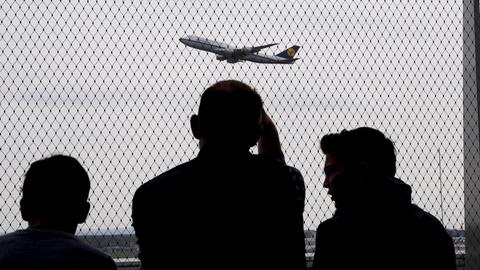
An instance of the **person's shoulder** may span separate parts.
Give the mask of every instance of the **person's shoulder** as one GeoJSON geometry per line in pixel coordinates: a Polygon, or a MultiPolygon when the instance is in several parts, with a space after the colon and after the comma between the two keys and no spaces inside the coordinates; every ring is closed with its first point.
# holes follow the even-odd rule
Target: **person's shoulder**
{"type": "Polygon", "coordinates": [[[411,209],[411,213],[415,220],[418,222],[429,225],[438,225],[442,226],[440,222],[436,217],[414,204],[411,204],[410,209],[411,209]]]}
{"type": "MultiPolygon", "coordinates": [[[[290,166],[286,165],[286,169],[290,177],[291,177],[296,181],[294,182],[302,183],[303,186],[304,184],[304,179],[302,174],[297,168],[290,166]]],[[[304,187],[303,188],[304,190],[304,187]]]]}
{"type": "Polygon", "coordinates": [[[304,179],[300,171],[294,167],[288,165],[287,166],[282,156],[277,158],[275,156],[267,155],[252,155],[253,167],[257,172],[262,172],[264,176],[268,176],[270,178],[275,179],[274,181],[279,184],[280,179],[284,179],[284,181],[289,187],[293,184],[295,189],[298,194],[303,194],[301,199],[303,204],[305,190],[305,186],[304,179]]]}
{"type": "Polygon", "coordinates": [[[7,241],[13,238],[17,237],[17,236],[19,233],[19,231],[14,231],[16,232],[12,232],[5,234],[1,236],[0,237],[0,241],[7,241]]]}
{"type": "Polygon", "coordinates": [[[196,163],[196,159],[193,159],[189,161],[179,165],[157,176],[151,180],[144,184],[144,186],[149,187],[147,188],[152,187],[156,185],[168,184],[180,178],[185,174],[191,173],[191,171],[194,167],[196,163]]]}
{"type": "Polygon", "coordinates": [[[320,223],[320,224],[317,228],[317,236],[330,238],[334,238],[340,236],[342,236],[346,231],[347,230],[348,232],[348,226],[345,226],[345,220],[343,217],[339,216],[334,216],[330,218],[320,223]]]}
{"type": "Polygon", "coordinates": [[[178,183],[179,179],[182,179],[184,175],[192,173],[193,168],[196,162],[196,158],[185,163],[179,165],[167,171],[144,183],[139,187],[135,193],[135,197],[142,196],[152,192],[155,193],[165,189],[165,187],[170,187],[178,183]]]}
{"type": "Polygon", "coordinates": [[[455,250],[453,240],[441,222],[435,217],[417,206],[412,204],[412,211],[414,218],[414,226],[411,228],[415,243],[415,245],[422,253],[423,262],[428,262],[432,269],[455,269],[455,250]]]}
{"type": "Polygon", "coordinates": [[[285,162],[283,154],[259,154],[253,155],[254,154],[250,155],[250,157],[253,162],[256,163],[264,165],[279,166],[285,166],[285,162]]]}
{"type": "Polygon", "coordinates": [[[30,242],[44,239],[48,239],[50,236],[50,231],[46,230],[37,230],[28,228],[26,229],[22,229],[12,232],[6,234],[0,237],[0,246],[5,247],[9,246],[14,247],[18,247],[24,245],[30,245],[30,242]]]}
{"type": "Polygon", "coordinates": [[[294,167],[290,166],[286,164],[283,156],[281,155],[271,155],[259,154],[257,155],[251,155],[251,161],[257,166],[263,167],[266,170],[275,170],[280,172],[287,173],[290,175],[296,176],[300,178],[303,178],[301,172],[297,169],[294,167]]]}
{"type": "Polygon", "coordinates": [[[73,239],[68,240],[68,245],[66,242],[64,250],[68,255],[64,256],[69,256],[76,257],[81,260],[84,264],[89,266],[90,269],[105,269],[109,270],[116,269],[116,265],[113,259],[107,254],[87,244],[80,240],[76,237],[71,238],[73,239]]]}
{"type": "Polygon", "coordinates": [[[337,218],[336,217],[332,217],[320,223],[316,231],[316,243],[319,244],[325,245],[327,242],[329,245],[333,245],[339,241],[343,236],[344,232],[341,225],[341,221],[337,218]]]}
{"type": "Polygon", "coordinates": [[[292,174],[301,176],[302,178],[302,173],[297,168],[287,165],[285,166],[287,166],[287,170],[292,174]]]}
{"type": "Polygon", "coordinates": [[[21,236],[23,232],[23,230],[19,230],[14,232],[8,233],[4,235],[0,236],[0,246],[5,247],[8,245],[17,243],[17,240],[22,237],[21,236]]]}
{"type": "Polygon", "coordinates": [[[343,223],[342,218],[343,217],[338,216],[334,216],[320,223],[317,229],[317,231],[320,230],[330,230],[335,229],[343,223]]]}
{"type": "Polygon", "coordinates": [[[97,249],[88,245],[77,238],[74,235],[59,231],[49,230],[34,228],[29,228],[24,230],[20,230],[0,237],[0,246],[9,251],[2,255],[8,255],[12,261],[12,257],[18,260],[27,256],[36,261],[42,262],[43,267],[43,260],[37,258],[41,258],[46,254],[53,253],[60,258],[63,258],[65,262],[82,262],[82,265],[88,265],[88,269],[108,269],[106,270],[116,269],[115,263],[111,257],[97,249]],[[39,248],[31,249],[33,242],[39,248]]]}
{"type": "Polygon", "coordinates": [[[104,261],[112,261],[112,258],[108,255],[97,249],[87,244],[75,237],[73,242],[72,240],[72,245],[74,245],[74,248],[79,250],[85,253],[88,257],[104,261]]]}
{"type": "MultiPolygon", "coordinates": [[[[91,269],[116,269],[115,263],[111,257],[107,254],[93,247],[82,241],[78,237],[71,235],[66,235],[65,237],[59,236],[56,244],[58,247],[62,246],[62,249],[58,252],[64,252],[63,256],[66,258],[71,258],[71,261],[81,261],[91,269]]],[[[62,256],[62,253],[57,255],[62,256]]]]}
{"type": "Polygon", "coordinates": [[[422,230],[422,233],[435,234],[439,234],[446,235],[447,233],[446,229],[442,224],[436,217],[422,209],[413,203],[411,206],[411,213],[414,222],[418,229],[422,230]]]}

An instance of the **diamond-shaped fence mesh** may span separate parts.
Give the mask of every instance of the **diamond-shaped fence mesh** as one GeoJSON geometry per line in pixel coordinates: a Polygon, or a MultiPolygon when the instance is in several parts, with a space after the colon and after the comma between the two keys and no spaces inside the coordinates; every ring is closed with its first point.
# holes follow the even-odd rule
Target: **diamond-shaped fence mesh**
{"type": "Polygon", "coordinates": [[[88,170],[92,183],[91,202],[93,206],[87,222],[79,228],[86,234],[131,233],[130,206],[133,194],[138,186],[162,172],[194,157],[199,150],[189,128],[189,116],[196,112],[200,95],[205,87],[221,79],[239,79],[255,87],[264,99],[266,109],[277,123],[288,164],[296,167],[303,173],[307,187],[304,229],[313,230],[333,213],[333,205],[322,187],[324,158],[319,149],[319,140],[324,134],[361,126],[372,126],[384,131],[395,143],[398,153],[398,176],[414,187],[414,202],[436,216],[450,229],[464,230],[463,133],[463,2],[458,0],[396,1],[387,4],[377,1],[198,1],[19,1],[5,0],[0,5],[0,115],[2,126],[0,132],[1,232],[9,232],[27,226],[21,219],[18,206],[23,176],[32,161],[57,153],[69,154],[79,159],[88,170]],[[246,62],[232,64],[216,60],[215,55],[187,47],[178,40],[189,33],[241,47],[277,43],[278,47],[264,48],[264,53],[273,55],[292,45],[300,45],[299,60],[291,65],[268,65],[246,62]]]}

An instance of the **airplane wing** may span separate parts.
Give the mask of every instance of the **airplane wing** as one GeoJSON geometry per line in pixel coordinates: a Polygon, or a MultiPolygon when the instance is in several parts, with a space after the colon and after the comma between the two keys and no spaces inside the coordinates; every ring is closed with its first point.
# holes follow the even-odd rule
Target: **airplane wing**
{"type": "Polygon", "coordinates": [[[254,53],[256,53],[263,49],[277,45],[279,44],[277,43],[271,43],[273,44],[261,45],[262,46],[247,47],[236,49],[234,50],[236,54],[243,55],[254,53]]]}
{"type": "Polygon", "coordinates": [[[274,43],[265,45],[259,46],[257,46],[249,48],[252,53],[254,53],[258,52],[263,49],[277,45],[279,44],[277,43],[274,43]]]}

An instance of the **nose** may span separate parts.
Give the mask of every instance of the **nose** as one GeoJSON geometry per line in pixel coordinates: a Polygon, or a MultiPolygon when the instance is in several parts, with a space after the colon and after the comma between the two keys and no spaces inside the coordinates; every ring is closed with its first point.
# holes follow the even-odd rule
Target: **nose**
{"type": "Polygon", "coordinates": [[[330,188],[330,181],[328,177],[325,177],[325,179],[323,183],[323,187],[326,188],[330,188]]]}
{"type": "Polygon", "coordinates": [[[180,38],[179,41],[183,43],[185,43],[186,39],[184,38],[180,38]]]}

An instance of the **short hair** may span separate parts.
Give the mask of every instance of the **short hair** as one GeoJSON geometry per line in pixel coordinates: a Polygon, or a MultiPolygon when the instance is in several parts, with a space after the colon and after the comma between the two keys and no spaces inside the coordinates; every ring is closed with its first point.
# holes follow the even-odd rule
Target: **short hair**
{"type": "Polygon", "coordinates": [[[234,137],[237,139],[243,139],[251,133],[259,123],[259,119],[261,119],[262,109],[262,100],[259,94],[253,88],[242,82],[234,80],[227,80],[225,81],[220,81],[207,88],[204,92],[201,97],[199,109],[199,117],[201,122],[200,131],[205,138],[211,138],[217,140],[234,137]]]}
{"type": "Polygon", "coordinates": [[[73,214],[81,204],[87,201],[90,188],[90,181],[87,173],[78,161],[72,157],[61,155],[55,155],[48,158],[36,161],[32,163],[26,174],[22,190],[22,195],[23,207],[27,207],[29,215],[34,215],[47,218],[61,218],[61,215],[67,218],[73,214]]]}
{"type": "Polygon", "coordinates": [[[321,140],[320,145],[324,154],[331,154],[348,165],[353,163],[364,162],[367,164],[369,172],[375,175],[394,177],[396,172],[396,157],[395,148],[393,142],[389,139],[381,132],[375,129],[367,127],[361,127],[350,131],[344,130],[339,133],[326,134],[321,140]]]}

